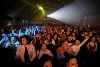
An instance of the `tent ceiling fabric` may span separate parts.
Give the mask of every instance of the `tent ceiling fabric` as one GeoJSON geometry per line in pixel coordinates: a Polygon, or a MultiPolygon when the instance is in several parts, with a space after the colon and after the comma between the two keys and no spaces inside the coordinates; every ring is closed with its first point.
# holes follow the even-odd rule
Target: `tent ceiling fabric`
{"type": "Polygon", "coordinates": [[[65,12],[67,13],[68,12],[67,16],[70,18],[71,17],[76,17],[76,18],[88,15],[91,15],[100,13],[100,0],[0,0],[0,15],[3,16],[15,17],[17,18],[31,20],[36,14],[37,12],[38,14],[38,8],[36,6],[37,4],[42,6],[47,13],[47,15],[54,12],[55,11],[65,6],[66,4],[66,8],[65,12]],[[77,14],[78,12],[78,16],[77,14]]]}
{"type": "Polygon", "coordinates": [[[78,1],[82,7],[87,13],[89,15],[96,14],[100,13],[100,0],[78,0],[78,1]]]}

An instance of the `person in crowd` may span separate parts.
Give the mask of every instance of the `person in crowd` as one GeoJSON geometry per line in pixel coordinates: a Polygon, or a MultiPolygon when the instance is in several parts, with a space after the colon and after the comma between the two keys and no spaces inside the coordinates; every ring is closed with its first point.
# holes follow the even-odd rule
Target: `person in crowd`
{"type": "Polygon", "coordinates": [[[54,33],[52,37],[53,37],[52,40],[52,44],[56,46],[57,44],[58,46],[58,42],[57,33],[54,33]]]}
{"type": "Polygon", "coordinates": [[[66,33],[62,33],[61,37],[62,35],[62,39],[67,39],[67,37],[66,33]]]}
{"type": "Polygon", "coordinates": [[[48,54],[45,54],[41,56],[40,61],[40,66],[38,67],[53,67],[51,55],[50,57],[48,54]]]}
{"type": "Polygon", "coordinates": [[[64,30],[62,27],[60,34],[61,35],[66,32],[64,30]]]}
{"type": "MultiPolygon", "coordinates": [[[[68,36],[71,32],[72,31],[70,26],[68,26],[67,29],[67,34],[68,36]]],[[[75,32],[76,32],[76,31],[75,30],[75,32]]]]}
{"type": "Polygon", "coordinates": [[[95,61],[99,59],[98,55],[97,50],[99,50],[97,49],[98,48],[98,44],[97,44],[95,36],[91,36],[87,44],[87,48],[89,53],[88,55],[90,57],[88,59],[89,62],[88,63],[90,63],[90,65],[94,65],[94,66],[97,65],[98,62],[95,61]],[[93,64],[91,64],[92,62],[93,64]],[[89,59],[90,58],[90,59],[89,59]],[[95,65],[94,64],[95,64],[95,65]]]}
{"type": "Polygon", "coordinates": [[[47,34],[47,36],[44,42],[44,43],[48,45],[48,44],[52,44],[50,43],[51,41],[50,42],[51,38],[50,34],[47,34]]]}
{"type": "Polygon", "coordinates": [[[78,67],[78,63],[76,57],[72,55],[71,55],[67,57],[65,61],[67,61],[64,63],[66,63],[65,67],[78,67]]]}
{"type": "Polygon", "coordinates": [[[80,67],[86,67],[90,66],[93,67],[98,66],[99,62],[98,64],[97,60],[100,60],[99,57],[100,56],[99,53],[100,52],[98,48],[99,48],[98,43],[97,44],[96,39],[94,35],[90,36],[88,40],[84,45],[84,47],[83,45],[80,49],[80,51],[77,58],[78,58],[79,64],[80,67]]]}
{"type": "MultiPolygon", "coordinates": [[[[1,33],[0,31],[0,35],[1,41],[0,39],[0,44],[3,44],[4,49],[7,49],[6,51],[10,52],[12,55],[12,51],[14,53],[13,57],[11,56],[13,58],[15,58],[15,53],[16,54],[16,58],[16,59],[20,59],[23,62],[28,63],[35,59],[37,53],[35,52],[42,53],[38,55],[44,55],[46,50],[52,53],[53,57],[53,65],[57,67],[59,67],[59,64],[61,64],[60,67],[66,66],[61,62],[62,63],[58,63],[59,62],[63,60],[64,64],[65,62],[65,58],[66,58],[70,55],[75,55],[80,63],[77,64],[81,67],[91,66],[95,65],[95,67],[99,64],[97,61],[98,60],[99,62],[100,58],[99,60],[100,54],[99,56],[100,50],[100,45],[99,47],[100,41],[99,43],[100,39],[99,35],[100,31],[100,27],[88,27],[81,24],[79,27],[74,25],[75,26],[64,24],[65,25],[59,24],[61,25],[53,24],[47,24],[43,25],[22,25],[4,26],[0,27],[1,33]],[[6,48],[5,47],[5,44],[7,44],[9,40],[10,37],[12,39],[10,44],[9,42],[9,45],[6,45],[7,48],[10,45],[11,48],[10,49],[6,48]],[[31,45],[29,42],[30,40],[26,38],[26,36],[30,36],[28,37],[34,40],[32,40],[31,41],[31,45]],[[19,45],[20,37],[23,36],[25,37],[20,39],[22,40],[20,44],[22,44],[23,45],[19,45]],[[27,55],[27,61],[25,61],[24,54],[27,55]],[[98,34],[99,36],[96,35],[97,37],[94,36],[94,33],[98,34]],[[17,42],[15,39],[17,36],[17,42]],[[40,47],[43,45],[45,47],[40,47]],[[12,47],[17,47],[13,49],[12,47]],[[65,43],[63,40],[66,40],[65,43]],[[48,50],[47,50],[47,46],[48,46],[48,50]],[[38,32],[41,31],[41,33],[38,32]],[[79,38],[79,39],[77,38],[78,36],[79,38]],[[13,46],[11,45],[12,43],[13,45],[13,46]],[[35,50],[36,47],[36,52],[35,50]],[[61,42],[63,41],[63,43],[61,42]],[[58,62],[56,63],[54,62],[58,62]],[[34,39],[33,38],[34,36],[34,39]],[[46,44],[43,44],[44,43],[46,44]],[[26,47],[28,48],[25,48],[26,47]],[[14,52],[13,51],[14,49],[14,52]]],[[[10,53],[7,53],[4,57],[8,54],[10,53]]],[[[0,52],[5,53],[7,52],[2,52],[2,51],[0,52]]],[[[36,61],[34,62],[39,62],[37,61],[36,61]]],[[[1,58],[0,60],[2,61],[1,58]]],[[[70,65],[68,66],[70,67],[70,65]]],[[[5,60],[6,62],[6,59],[5,60]]]]}
{"type": "Polygon", "coordinates": [[[72,34],[71,34],[73,38],[74,41],[76,38],[76,33],[72,32],[72,34]]]}
{"type": "Polygon", "coordinates": [[[40,50],[40,48],[44,41],[41,39],[41,35],[37,33],[33,40],[32,39],[32,44],[35,46],[36,50],[40,50]]]}
{"type": "Polygon", "coordinates": [[[26,64],[30,63],[31,62],[35,59],[36,55],[36,51],[34,45],[32,45],[30,44],[30,40],[28,36],[22,36],[21,38],[21,42],[22,46],[21,44],[17,49],[16,54],[16,59],[19,59],[26,64]]]}
{"type": "Polygon", "coordinates": [[[74,43],[76,41],[74,40],[72,35],[70,33],[68,36],[68,42],[71,47],[74,43]]]}
{"type": "Polygon", "coordinates": [[[62,46],[57,49],[57,56],[59,60],[62,59],[66,58],[65,57],[65,52],[68,52],[66,53],[71,54],[73,50],[72,49],[69,45],[67,40],[63,40],[62,45],[62,46]]]}
{"type": "Polygon", "coordinates": [[[96,39],[99,44],[100,42],[100,37],[97,33],[96,39]]]}
{"type": "Polygon", "coordinates": [[[53,59],[54,65],[57,65],[57,54],[56,50],[55,45],[54,46],[51,42],[51,35],[49,34],[47,34],[46,41],[45,39],[44,43],[47,44],[48,50],[50,50],[51,51],[53,55],[53,59]]]}
{"type": "Polygon", "coordinates": [[[72,48],[74,53],[76,54],[74,55],[78,55],[78,54],[80,50],[80,48],[83,44],[84,46],[84,44],[89,38],[90,37],[86,37],[81,43],[80,39],[77,38],[75,42],[75,45],[71,46],[71,48],[72,48]]]}
{"type": "Polygon", "coordinates": [[[71,54],[73,54],[72,49],[68,44],[68,42],[69,41],[65,40],[62,42],[62,46],[57,49],[57,57],[59,61],[60,66],[64,66],[65,62],[65,58],[71,54]]]}
{"type": "Polygon", "coordinates": [[[80,41],[82,41],[86,38],[85,37],[84,31],[80,31],[79,36],[76,37],[80,37],[80,41]]]}
{"type": "Polygon", "coordinates": [[[47,45],[46,44],[42,44],[42,45],[41,49],[37,51],[37,55],[38,59],[40,59],[42,55],[47,54],[52,57],[53,57],[53,55],[51,51],[47,49],[47,45]]]}
{"type": "Polygon", "coordinates": [[[94,40],[96,40],[95,36],[94,36],[90,37],[90,38],[87,45],[87,49],[91,52],[95,52],[97,49],[97,42],[94,40]]]}

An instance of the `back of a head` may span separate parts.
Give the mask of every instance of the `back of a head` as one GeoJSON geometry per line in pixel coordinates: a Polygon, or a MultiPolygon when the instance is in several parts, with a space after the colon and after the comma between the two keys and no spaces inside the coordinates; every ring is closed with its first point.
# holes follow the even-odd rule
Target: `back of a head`
{"type": "Polygon", "coordinates": [[[64,42],[68,42],[68,40],[64,39],[63,39],[61,43],[63,44],[64,42]]]}
{"type": "Polygon", "coordinates": [[[39,61],[40,65],[39,63],[40,67],[44,67],[44,63],[48,61],[51,61],[51,57],[49,55],[45,54],[41,56],[43,57],[40,58],[40,63],[39,61]]]}
{"type": "Polygon", "coordinates": [[[72,55],[68,55],[65,60],[66,63],[68,63],[71,59],[76,58],[76,57],[72,55]]]}

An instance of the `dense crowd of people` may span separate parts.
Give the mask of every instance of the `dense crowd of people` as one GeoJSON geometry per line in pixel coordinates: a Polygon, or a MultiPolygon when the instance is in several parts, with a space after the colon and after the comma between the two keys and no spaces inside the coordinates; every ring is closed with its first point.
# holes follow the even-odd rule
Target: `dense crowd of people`
{"type": "Polygon", "coordinates": [[[16,26],[18,25],[10,26],[4,26],[0,27],[0,47],[0,67],[16,67],[20,66],[31,67],[96,67],[99,65],[100,55],[99,56],[100,49],[100,45],[99,47],[100,41],[100,28],[98,27],[90,27],[82,25],[78,26],[64,25],[59,24],[61,25],[26,25],[16,26]]]}

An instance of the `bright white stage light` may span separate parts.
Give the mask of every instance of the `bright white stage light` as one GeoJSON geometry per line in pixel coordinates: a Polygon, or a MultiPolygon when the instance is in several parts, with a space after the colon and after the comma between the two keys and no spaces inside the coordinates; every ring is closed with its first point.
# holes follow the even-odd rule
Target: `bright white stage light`
{"type": "MultiPolygon", "coordinates": [[[[77,18],[83,17],[85,14],[85,12],[81,9],[80,8],[76,2],[71,2],[73,3],[70,3],[56,11],[49,15],[46,16],[57,20],[62,22],[70,24],[74,24],[76,22],[77,24],[77,18]],[[78,11],[78,9],[79,9],[79,10],[78,11]]],[[[61,0],[57,0],[59,1],[61,0]]]]}
{"type": "Polygon", "coordinates": [[[47,17],[50,17],[50,15],[47,15],[47,17]]]}
{"type": "Polygon", "coordinates": [[[9,21],[8,26],[11,25],[11,21],[10,23],[9,21]]]}
{"type": "Polygon", "coordinates": [[[67,23],[65,22],[68,21],[68,17],[66,17],[66,12],[63,11],[65,10],[67,8],[64,7],[56,11],[49,15],[46,16],[54,19],[55,19],[59,21],[67,23]],[[63,9],[64,9],[64,10],[63,10],[63,9]]]}

